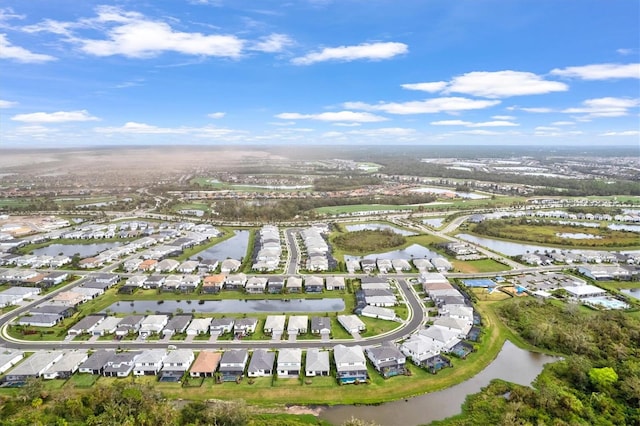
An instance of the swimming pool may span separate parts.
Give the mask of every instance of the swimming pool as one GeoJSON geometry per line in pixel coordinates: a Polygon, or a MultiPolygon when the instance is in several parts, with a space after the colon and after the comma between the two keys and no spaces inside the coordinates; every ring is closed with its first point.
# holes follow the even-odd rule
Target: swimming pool
{"type": "Polygon", "coordinates": [[[463,280],[463,283],[468,287],[494,287],[497,285],[496,284],[493,280],[485,278],[480,278],[482,279],[471,279],[463,280]]]}
{"type": "Polygon", "coordinates": [[[606,309],[615,310],[626,309],[630,306],[624,302],[612,297],[602,296],[600,297],[592,297],[583,299],[584,303],[603,307],[606,309]]]}

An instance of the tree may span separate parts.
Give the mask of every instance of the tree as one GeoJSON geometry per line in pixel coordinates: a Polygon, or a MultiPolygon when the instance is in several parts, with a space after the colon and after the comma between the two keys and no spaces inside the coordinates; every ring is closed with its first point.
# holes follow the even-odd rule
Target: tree
{"type": "Polygon", "coordinates": [[[604,367],[602,368],[592,368],[589,372],[589,377],[593,385],[600,390],[605,390],[618,381],[618,375],[613,368],[609,367],[604,367]]]}

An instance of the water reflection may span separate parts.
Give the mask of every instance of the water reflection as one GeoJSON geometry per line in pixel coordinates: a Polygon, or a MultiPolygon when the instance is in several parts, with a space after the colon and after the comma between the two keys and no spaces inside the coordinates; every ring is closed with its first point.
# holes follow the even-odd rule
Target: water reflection
{"type": "Polygon", "coordinates": [[[522,350],[507,340],[496,359],[480,373],[468,380],[450,388],[408,399],[382,404],[378,406],[342,406],[328,407],[321,412],[320,418],[335,424],[341,424],[353,417],[374,422],[383,426],[392,426],[401,425],[406,426],[419,425],[446,418],[460,413],[462,404],[467,396],[478,392],[494,379],[500,379],[526,386],[530,384],[542,371],[544,364],[558,360],[558,358],[522,350]]]}
{"type": "Polygon", "coordinates": [[[402,259],[409,260],[415,258],[430,258],[439,256],[438,254],[418,244],[414,244],[404,249],[381,253],[370,254],[365,256],[344,255],[345,261],[351,260],[372,259],[374,260],[379,259],[402,259]]]}
{"type": "Polygon", "coordinates": [[[234,230],[234,236],[226,240],[207,249],[197,253],[190,257],[191,260],[197,260],[198,258],[223,260],[229,258],[239,260],[246,256],[249,239],[249,231],[243,230],[234,230]]]}

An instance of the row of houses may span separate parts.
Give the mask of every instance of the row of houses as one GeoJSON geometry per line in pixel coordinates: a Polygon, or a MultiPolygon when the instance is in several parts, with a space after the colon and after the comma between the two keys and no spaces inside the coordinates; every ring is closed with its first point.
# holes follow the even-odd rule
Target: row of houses
{"type": "Polygon", "coordinates": [[[604,213],[572,213],[562,210],[527,210],[513,212],[507,211],[503,211],[479,215],[475,215],[475,221],[480,221],[490,219],[496,219],[514,217],[527,217],[550,218],[574,220],[601,221],[611,221],[631,223],[636,223],[640,222],[640,215],[634,213],[628,214],[620,214],[612,215],[604,213]]]}
{"type": "MultiPolygon", "coordinates": [[[[29,378],[67,379],[76,372],[110,377],[145,376],[157,376],[160,381],[179,381],[187,374],[191,377],[218,377],[223,381],[237,381],[245,377],[267,377],[275,374],[284,378],[326,376],[331,375],[330,351],[313,348],[306,350],[304,366],[302,348],[283,348],[276,352],[257,348],[251,353],[245,349],[235,349],[219,352],[204,350],[197,353],[189,349],[177,349],[173,350],[155,349],[118,352],[113,350],[102,349],[90,354],[86,351],[77,350],[67,351],[38,351],[25,359],[21,351],[0,348],[0,373],[8,371],[2,381],[11,384],[24,384],[29,378]]],[[[359,345],[352,346],[336,345],[333,350],[333,355],[337,380],[342,384],[365,382],[368,378],[366,357],[385,378],[405,373],[406,358],[391,342],[363,350],[359,345]]]]}
{"type": "Polygon", "coordinates": [[[310,293],[320,293],[324,290],[345,290],[346,286],[344,277],[331,277],[309,276],[304,279],[296,276],[285,278],[281,276],[266,277],[248,276],[242,273],[235,274],[216,274],[203,276],[192,274],[179,275],[141,274],[130,276],[119,291],[125,293],[132,293],[136,288],[153,289],[160,289],[166,291],[193,292],[201,285],[201,292],[211,294],[217,293],[223,290],[243,290],[249,294],[276,293],[299,293],[303,292],[310,293]]]}
{"type": "Polygon", "coordinates": [[[411,262],[419,272],[430,271],[446,272],[453,269],[453,265],[446,259],[440,256],[434,256],[430,258],[420,258],[408,260],[404,259],[350,259],[346,260],[346,266],[349,273],[353,273],[357,271],[362,271],[365,273],[372,273],[377,271],[383,274],[395,271],[397,273],[407,272],[412,270],[411,262]]]}
{"type": "Polygon", "coordinates": [[[46,273],[42,273],[31,269],[8,269],[0,271],[0,283],[5,283],[13,285],[18,285],[35,287],[46,288],[60,284],[70,278],[69,273],[64,271],[54,271],[46,273]]]}
{"type": "Polygon", "coordinates": [[[305,259],[306,259],[304,267],[310,271],[326,271],[334,269],[337,265],[337,263],[331,254],[330,248],[324,236],[328,231],[328,227],[324,226],[312,226],[314,227],[304,229],[300,231],[299,235],[306,254],[305,259]]]}
{"type": "Polygon", "coordinates": [[[255,253],[253,257],[253,262],[252,269],[259,271],[274,271],[279,268],[282,251],[282,245],[279,228],[272,225],[265,225],[260,230],[257,235],[255,242],[255,253]]]}
{"type": "Polygon", "coordinates": [[[420,275],[420,281],[429,300],[433,301],[438,309],[438,315],[427,328],[418,330],[401,344],[400,349],[413,363],[434,373],[451,364],[445,354],[454,354],[461,357],[465,356],[474,348],[464,340],[476,340],[479,330],[475,325],[480,321],[470,304],[462,294],[450,284],[446,277],[438,273],[425,273],[420,275]]]}

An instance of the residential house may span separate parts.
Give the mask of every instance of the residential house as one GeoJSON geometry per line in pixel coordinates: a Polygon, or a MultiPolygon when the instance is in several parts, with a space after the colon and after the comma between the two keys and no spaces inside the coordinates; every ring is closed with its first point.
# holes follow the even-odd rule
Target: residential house
{"type": "Polygon", "coordinates": [[[167,324],[169,319],[167,315],[148,315],[142,322],[140,328],[139,333],[141,337],[145,338],[153,334],[158,334],[164,329],[167,324]]]}
{"type": "Polygon", "coordinates": [[[170,382],[178,382],[188,370],[191,365],[194,361],[194,352],[190,349],[178,349],[170,351],[163,361],[163,365],[160,374],[159,381],[170,382]]]}
{"type": "Polygon", "coordinates": [[[267,284],[267,291],[272,294],[281,293],[283,292],[285,282],[283,277],[269,277],[267,284]]]}
{"type": "Polygon", "coordinates": [[[195,336],[205,334],[209,332],[209,328],[212,320],[211,318],[194,318],[190,323],[186,330],[187,336],[195,336]]]}
{"type": "Polygon", "coordinates": [[[92,334],[95,336],[102,336],[115,333],[116,330],[121,320],[122,319],[114,316],[107,316],[104,320],[93,329],[92,334]]]}
{"type": "Polygon", "coordinates": [[[74,291],[66,291],[59,293],[53,297],[52,301],[57,304],[75,307],[82,303],[84,303],[86,300],[85,296],[81,294],[74,291]]]}
{"type": "Polygon", "coordinates": [[[442,367],[443,365],[438,363],[442,359],[440,356],[440,351],[432,340],[426,339],[417,334],[413,334],[410,338],[404,341],[400,347],[401,352],[411,359],[414,364],[421,367],[428,368],[433,372],[442,367]]]}
{"type": "Polygon", "coordinates": [[[275,358],[275,353],[264,349],[258,349],[254,350],[249,363],[247,371],[247,375],[250,377],[264,377],[269,376],[273,374],[273,369],[275,358]]]}
{"type": "Polygon", "coordinates": [[[433,266],[429,260],[427,259],[417,258],[419,259],[414,259],[412,260],[414,265],[418,270],[420,272],[424,272],[433,269],[433,266]]]}
{"type": "Polygon", "coordinates": [[[123,268],[128,272],[132,272],[138,270],[139,266],[143,263],[144,260],[140,258],[134,258],[132,259],[126,260],[123,264],[123,268]]]}
{"type": "Polygon", "coordinates": [[[345,278],[343,277],[327,277],[325,282],[326,288],[326,289],[330,291],[335,290],[344,290],[346,289],[345,278]]]}
{"type": "Polygon", "coordinates": [[[23,326],[48,327],[52,327],[59,323],[63,319],[62,315],[58,314],[29,314],[22,317],[18,319],[16,323],[23,326]]]}
{"type": "Polygon", "coordinates": [[[143,288],[148,289],[156,289],[161,288],[164,284],[166,277],[162,275],[153,274],[153,275],[148,276],[143,285],[143,288]]]}
{"type": "Polygon", "coordinates": [[[53,271],[44,276],[43,283],[44,286],[49,287],[61,284],[69,278],[69,273],[62,271],[53,271]]]}
{"type": "Polygon", "coordinates": [[[459,330],[449,330],[443,327],[432,326],[432,327],[418,331],[418,335],[427,340],[433,343],[435,350],[439,352],[448,352],[461,341],[459,330]]]}
{"type": "Polygon", "coordinates": [[[180,272],[186,274],[193,274],[197,269],[199,265],[198,261],[189,260],[180,264],[177,268],[178,272],[180,272]]]}
{"type": "Polygon", "coordinates": [[[222,381],[235,381],[239,380],[243,377],[245,368],[248,360],[248,351],[245,349],[234,349],[225,351],[221,358],[219,370],[222,376],[222,381]]]}
{"type": "Polygon", "coordinates": [[[381,345],[376,347],[370,347],[366,349],[367,356],[372,363],[376,370],[386,378],[392,377],[393,376],[405,374],[406,370],[406,357],[392,342],[386,342],[381,345]]]}
{"type": "Polygon", "coordinates": [[[104,370],[107,365],[108,361],[115,355],[115,351],[110,350],[101,349],[88,356],[88,357],[84,362],[79,365],[78,371],[81,373],[87,373],[97,375],[102,375],[104,370]]]}
{"type": "Polygon", "coordinates": [[[62,358],[65,352],[59,351],[36,351],[35,353],[28,357],[7,373],[4,378],[4,382],[9,383],[25,383],[28,379],[41,377],[47,369],[62,358]]]}
{"type": "Polygon", "coordinates": [[[312,348],[307,351],[306,355],[305,370],[305,374],[307,377],[320,376],[329,376],[330,372],[330,368],[329,351],[324,351],[316,348],[312,348]]]}
{"type": "Polygon", "coordinates": [[[75,336],[86,333],[92,333],[95,328],[105,319],[105,315],[90,315],[80,320],[78,323],[77,323],[69,328],[67,333],[71,336],[75,336]]]}
{"type": "Polygon", "coordinates": [[[107,362],[102,374],[107,377],[127,377],[133,369],[137,358],[142,355],[142,351],[126,351],[113,354],[107,362]]]}
{"type": "Polygon", "coordinates": [[[139,267],[138,265],[138,270],[142,272],[150,272],[155,270],[157,266],[158,262],[159,263],[157,259],[147,259],[140,263],[139,267]]]}
{"type": "Polygon", "coordinates": [[[10,348],[0,347],[0,375],[7,371],[23,359],[24,355],[22,351],[10,348]]]}
{"type": "Polygon", "coordinates": [[[183,284],[183,276],[173,274],[166,277],[162,286],[162,291],[172,292],[176,292],[180,290],[180,288],[183,284]]]}
{"type": "Polygon", "coordinates": [[[355,315],[338,315],[337,320],[346,331],[352,334],[354,333],[358,333],[366,329],[366,324],[355,315]]]}
{"type": "Polygon", "coordinates": [[[190,377],[213,377],[221,359],[222,353],[203,350],[198,355],[190,369],[190,377]]]}
{"type": "Polygon", "coordinates": [[[275,335],[279,336],[283,334],[285,329],[286,315],[268,315],[266,318],[263,330],[265,334],[275,335]]]}
{"type": "Polygon", "coordinates": [[[135,334],[139,332],[142,322],[144,319],[144,315],[130,315],[123,318],[118,325],[115,333],[117,337],[121,338],[125,336],[130,333],[135,334]]]}
{"type": "Polygon", "coordinates": [[[403,259],[393,259],[392,261],[392,265],[396,272],[400,273],[402,272],[406,272],[411,270],[411,266],[409,262],[407,260],[403,259]]]}
{"type": "Polygon", "coordinates": [[[376,269],[376,260],[372,259],[362,259],[360,262],[361,267],[364,273],[371,273],[375,271],[376,269]]]}
{"type": "Polygon", "coordinates": [[[182,281],[178,288],[179,291],[184,292],[190,293],[196,291],[201,281],[201,277],[197,275],[193,274],[187,274],[182,277],[182,281]]]}
{"type": "Polygon", "coordinates": [[[311,333],[314,334],[320,334],[318,335],[329,337],[331,330],[331,320],[329,317],[313,316],[311,319],[311,333]]]}
{"type": "Polygon", "coordinates": [[[286,287],[286,291],[289,293],[300,293],[302,290],[302,278],[293,276],[287,278],[286,287]]]}
{"type": "Polygon", "coordinates": [[[453,265],[446,259],[442,257],[435,257],[430,259],[430,261],[434,268],[439,272],[444,272],[449,271],[453,269],[453,265]]]}
{"type": "Polygon", "coordinates": [[[393,270],[393,265],[392,260],[388,259],[379,259],[376,261],[376,265],[378,269],[381,274],[385,274],[393,270]]]}
{"type": "Polygon", "coordinates": [[[161,272],[171,272],[175,271],[178,267],[180,263],[177,261],[173,259],[164,259],[156,264],[155,269],[156,271],[161,272]]]}
{"type": "Polygon", "coordinates": [[[304,283],[304,289],[306,293],[322,293],[324,286],[324,281],[323,277],[319,276],[306,276],[304,283]]]}
{"type": "Polygon", "coordinates": [[[104,290],[97,288],[89,288],[81,286],[77,286],[73,288],[73,292],[83,295],[85,300],[88,301],[94,299],[99,296],[103,294],[104,294],[104,290]]]}
{"type": "Polygon", "coordinates": [[[308,330],[308,315],[293,315],[289,317],[287,328],[288,334],[306,334],[308,330]]]}
{"type": "Polygon", "coordinates": [[[394,310],[387,308],[380,307],[376,306],[368,305],[362,309],[361,314],[363,316],[375,318],[392,321],[398,320],[396,314],[394,310]]]}
{"type": "Polygon", "coordinates": [[[361,268],[360,261],[356,259],[350,259],[346,261],[346,263],[347,271],[352,274],[362,269],[361,268]]]}
{"type": "Polygon", "coordinates": [[[232,273],[237,271],[241,267],[241,263],[239,260],[233,259],[225,259],[221,264],[221,273],[226,274],[232,273]]]}
{"type": "Polygon", "coordinates": [[[256,329],[258,321],[257,318],[239,318],[235,320],[234,327],[233,331],[235,336],[239,337],[248,335],[254,333],[256,329]]]}
{"type": "Polygon", "coordinates": [[[284,348],[279,350],[277,361],[277,371],[278,377],[299,377],[301,369],[302,351],[298,348],[284,348]]]}
{"type": "Polygon", "coordinates": [[[375,289],[363,289],[366,303],[370,305],[382,307],[388,307],[393,306],[397,303],[397,299],[395,295],[391,290],[375,289]]]}
{"type": "Polygon", "coordinates": [[[232,331],[234,326],[234,318],[216,318],[212,319],[210,326],[210,333],[217,333],[222,334],[227,333],[232,331]]]}
{"type": "Polygon", "coordinates": [[[359,345],[349,346],[349,347],[339,344],[334,347],[334,359],[336,366],[338,383],[345,384],[360,382],[365,382],[368,378],[365,355],[362,349],[359,345]]]}
{"type": "Polygon", "coordinates": [[[267,283],[267,278],[261,277],[250,277],[247,281],[245,287],[245,291],[248,293],[255,294],[264,293],[266,289],[267,283]]]}
{"type": "Polygon", "coordinates": [[[153,375],[157,375],[162,368],[164,359],[167,357],[167,352],[162,349],[150,349],[142,352],[135,360],[133,374],[136,376],[153,375]]]}
{"type": "Polygon", "coordinates": [[[247,279],[246,275],[242,273],[234,274],[227,275],[224,284],[224,288],[230,290],[239,290],[244,289],[246,282],[247,284],[247,279]]]}
{"type": "Polygon", "coordinates": [[[67,379],[78,370],[80,364],[87,360],[88,356],[87,351],[72,350],[74,351],[66,351],[60,360],[56,362],[44,371],[42,375],[44,379],[67,379]]]}
{"type": "Polygon", "coordinates": [[[203,284],[201,289],[202,293],[211,294],[217,293],[221,291],[223,287],[226,276],[218,273],[217,275],[212,275],[204,277],[203,284]]]}
{"type": "Polygon", "coordinates": [[[110,287],[116,285],[120,279],[120,278],[118,274],[110,273],[94,273],[89,275],[89,278],[97,282],[108,284],[110,287]]]}
{"type": "Polygon", "coordinates": [[[216,259],[203,259],[199,261],[198,271],[201,273],[210,273],[215,271],[219,265],[219,261],[216,259]]]}
{"type": "Polygon", "coordinates": [[[162,332],[163,336],[172,336],[179,333],[185,333],[187,328],[193,317],[191,314],[181,314],[177,315],[173,315],[171,319],[167,323],[162,332]]]}

